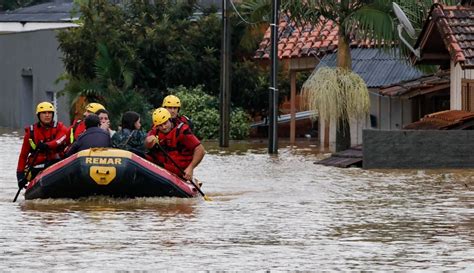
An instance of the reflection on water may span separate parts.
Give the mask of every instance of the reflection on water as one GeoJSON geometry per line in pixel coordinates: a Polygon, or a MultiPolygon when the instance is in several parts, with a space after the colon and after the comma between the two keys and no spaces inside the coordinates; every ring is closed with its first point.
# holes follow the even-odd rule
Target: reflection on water
{"type": "Polygon", "coordinates": [[[102,197],[87,198],[80,200],[45,200],[25,201],[22,195],[17,203],[10,202],[16,191],[15,170],[21,139],[17,134],[8,132],[0,136],[0,193],[0,250],[0,271],[12,271],[20,268],[31,271],[163,270],[195,271],[200,270],[344,270],[460,270],[470,272],[474,270],[474,170],[379,170],[339,169],[317,165],[312,162],[325,156],[312,142],[306,140],[293,147],[281,140],[279,155],[267,155],[266,142],[259,141],[234,143],[230,148],[220,149],[216,143],[204,143],[209,152],[195,174],[204,183],[203,191],[214,200],[165,198],[114,199],[102,197]]]}
{"type": "Polygon", "coordinates": [[[27,212],[36,212],[40,213],[45,212],[128,212],[134,211],[143,212],[155,212],[164,216],[173,216],[179,214],[183,214],[192,215],[194,210],[193,208],[196,204],[197,200],[191,199],[165,198],[147,198],[125,199],[116,199],[100,196],[96,197],[84,198],[75,200],[63,199],[51,200],[53,199],[43,200],[33,200],[21,203],[20,206],[22,211],[27,212]]]}

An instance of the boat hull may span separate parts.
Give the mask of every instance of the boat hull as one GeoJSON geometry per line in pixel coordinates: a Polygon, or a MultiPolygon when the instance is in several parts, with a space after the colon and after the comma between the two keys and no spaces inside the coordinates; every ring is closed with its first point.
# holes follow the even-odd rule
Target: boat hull
{"type": "Polygon", "coordinates": [[[147,197],[195,197],[198,193],[194,186],[162,168],[130,152],[117,149],[105,149],[90,149],[82,151],[51,166],[36,176],[29,184],[25,193],[25,199],[66,198],[76,198],[100,195],[124,198],[147,197]]]}

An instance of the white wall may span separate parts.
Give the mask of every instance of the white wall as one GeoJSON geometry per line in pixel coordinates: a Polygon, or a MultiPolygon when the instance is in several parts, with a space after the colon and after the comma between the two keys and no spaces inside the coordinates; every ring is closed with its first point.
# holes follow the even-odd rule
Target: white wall
{"type": "Polygon", "coordinates": [[[450,110],[462,110],[462,79],[474,80],[474,69],[467,69],[463,70],[459,63],[455,64],[451,61],[451,73],[450,78],[451,76],[450,91],[450,110]]]}

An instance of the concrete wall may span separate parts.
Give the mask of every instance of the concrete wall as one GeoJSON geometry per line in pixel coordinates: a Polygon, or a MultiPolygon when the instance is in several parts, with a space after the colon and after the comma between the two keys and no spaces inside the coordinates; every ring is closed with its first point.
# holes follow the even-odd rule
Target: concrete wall
{"type": "Polygon", "coordinates": [[[363,167],[368,169],[373,168],[474,168],[474,131],[464,130],[441,130],[437,131],[411,130],[394,131],[382,130],[368,130],[363,131],[363,167]]]}
{"type": "Polygon", "coordinates": [[[58,48],[58,44],[54,30],[42,30],[40,31],[5,34],[0,35],[0,127],[20,128],[37,121],[35,110],[37,103],[44,101],[48,101],[55,100],[58,115],[57,116],[58,120],[63,121],[67,126],[70,122],[68,113],[69,107],[66,96],[56,96],[57,92],[63,88],[63,84],[54,84],[55,80],[65,71],[61,59],[62,55],[58,48]]]}

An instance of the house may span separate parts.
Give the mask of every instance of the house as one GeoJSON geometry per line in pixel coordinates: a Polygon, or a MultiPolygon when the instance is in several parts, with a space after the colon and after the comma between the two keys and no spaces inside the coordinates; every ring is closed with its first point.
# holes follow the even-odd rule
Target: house
{"type": "MultiPolygon", "coordinates": [[[[285,15],[281,15],[279,29],[278,55],[281,66],[289,70],[291,82],[290,109],[292,120],[290,127],[290,142],[294,142],[295,134],[295,123],[296,112],[306,110],[298,104],[299,99],[296,88],[296,73],[303,71],[312,71],[319,65],[326,63],[331,63],[330,67],[335,65],[338,36],[338,26],[332,21],[321,18],[320,23],[315,26],[298,26],[285,15]]],[[[373,49],[374,45],[370,42],[363,40],[357,40],[353,39],[351,43],[353,66],[357,73],[364,74],[365,69],[373,69],[370,73],[366,73],[366,82],[372,77],[377,79],[378,83],[371,86],[371,100],[373,107],[371,111],[373,123],[377,123],[376,128],[383,128],[391,126],[387,117],[382,117],[381,108],[387,107],[390,98],[379,98],[378,88],[403,81],[415,79],[422,76],[422,73],[414,69],[403,60],[393,56],[384,55],[377,50],[373,49]],[[361,49],[370,49],[365,52],[361,49]],[[370,58],[381,58],[372,60],[370,58]]],[[[328,126],[320,120],[319,128],[321,144],[326,147],[335,142],[335,122],[330,122],[328,126]]],[[[265,34],[254,57],[258,61],[265,64],[269,62],[270,42],[270,27],[265,34]]],[[[351,133],[351,144],[360,144],[362,140],[362,129],[368,126],[369,121],[356,122],[351,133]]],[[[284,101],[283,106],[288,102],[284,101]]],[[[401,129],[401,123],[398,128],[401,129]]]]}
{"type": "MultiPolygon", "coordinates": [[[[415,80],[423,76],[423,73],[409,64],[405,59],[399,56],[398,50],[393,50],[385,51],[381,49],[371,48],[351,48],[352,66],[352,71],[360,76],[365,82],[369,90],[370,106],[370,116],[366,119],[351,121],[351,145],[357,145],[362,144],[362,130],[366,128],[387,129],[401,130],[403,125],[413,121],[411,114],[415,109],[410,101],[402,101],[398,98],[392,98],[384,93],[380,92],[384,86],[390,86],[401,82],[415,80]],[[410,116],[404,118],[399,115],[406,116],[410,116]]],[[[329,53],[320,59],[320,63],[316,66],[315,71],[323,66],[336,67],[337,59],[336,53],[329,53]]],[[[330,133],[331,140],[335,139],[335,122],[332,122],[330,133]]],[[[320,121],[322,127],[325,121],[320,121]]]]}
{"type": "Polygon", "coordinates": [[[371,128],[390,130],[398,130],[403,128],[407,125],[418,120],[428,114],[450,109],[450,75],[449,71],[443,70],[434,74],[426,75],[416,78],[380,87],[378,91],[377,107],[371,111],[371,120],[375,119],[375,126],[371,126],[371,128]]]}
{"type": "Polygon", "coordinates": [[[429,12],[429,16],[423,27],[414,48],[420,51],[420,56],[417,60],[413,55],[413,61],[419,64],[434,64],[450,70],[450,110],[457,110],[474,111],[474,7],[470,5],[470,1],[462,1],[462,5],[452,6],[446,6],[438,4],[434,4],[429,12]]]}
{"type": "MultiPolygon", "coordinates": [[[[296,135],[296,113],[305,110],[299,103],[299,97],[297,94],[297,88],[296,81],[297,73],[305,71],[312,71],[319,62],[318,58],[323,56],[329,52],[333,52],[337,47],[338,41],[337,37],[338,29],[337,25],[332,21],[321,18],[320,23],[315,26],[308,25],[304,26],[297,26],[287,15],[282,14],[280,18],[278,33],[278,57],[280,65],[284,69],[289,71],[290,79],[290,97],[282,105],[289,104],[291,120],[290,123],[290,143],[294,143],[296,135]]],[[[270,60],[271,36],[270,26],[266,31],[262,40],[254,56],[254,60],[264,65],[268,65],[270,60]]],[[[323,142],[329,146],[329,137],[323,137],[323,142]]]]}
{"type": "MultiPolygon", "coordinates": [[[[474,150],[474,92],[474,9],[471,5],[471,1],[461,1],[461,5],[453,6],[433,5],[426,20],[414,47],[419,53],[419,57],[412,56],[412,61],[421,64],[438,65],[444,71],[437,74],[381,90],[382,94],[407,98],[421,95],[427,100],[430,96],[435,107],[448,108],[449,110],[425,115],[422,119],[405,126],[406,130],[399,131],[391,130],[364,130],[364,145],[363,154],[364,168],[474,168],[474,158],[472,154],[474,150]],[[449,108],[447,102],[449,97],[449,108]]],[[[420,114],[431,110],[419,107],[420,114]]]]}
{"type": "Polygon", "coordinates": [[[59,44],[56,38],[56,30],[62,28],[75,27],[70,12],[73,7],[73,1],[55,1],[16,10],[9,12],[0,13],[0,94],[3,99],[0,102],[0,106],[3,110],[0,114],[0,127],[21,128],[36,121],[35,108],[40,101],[50,101],[54,103],[57,109],[57,119],[69,125],[69,105],[67,96],[59,96],[58,92],[63,89],[63,85],[54,83],[65,70],[61,59],[63,55],[58,48],[59,44]]]}

